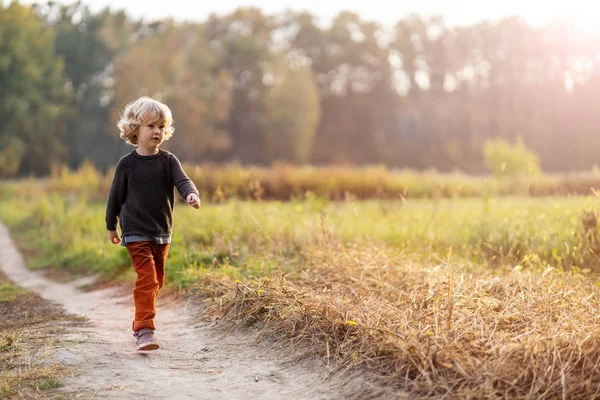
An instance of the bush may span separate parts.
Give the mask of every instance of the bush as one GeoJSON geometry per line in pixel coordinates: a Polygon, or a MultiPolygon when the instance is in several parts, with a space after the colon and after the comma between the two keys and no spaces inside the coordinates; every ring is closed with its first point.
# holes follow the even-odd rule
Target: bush
{"type": "Polygon", "coordinates": [[[541,170],[538,155],[533,152],[526,147],[520,137],[514,145],[503,139],[494,139],[486,141],[484,148],[484,156],[486,166],[496,178],[516,177],[524,175],[535,175],[539,174],[541,170]]]}

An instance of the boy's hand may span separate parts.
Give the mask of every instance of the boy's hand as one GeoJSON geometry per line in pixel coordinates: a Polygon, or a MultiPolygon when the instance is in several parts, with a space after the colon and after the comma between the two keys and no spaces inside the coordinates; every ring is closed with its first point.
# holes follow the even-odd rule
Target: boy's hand
{"type": "Polygon", "coordinates": [[[122,241],[121,240],[117,231],[109,231],[109,238],[112,244],[118,244],[122,241]]]}
{"type": "Polygon", "coordinates": [[[192,193],[188,195],[187,199],[186,199],[188,204],[196,209],[200,208],[201,202],[199,198],[195,193],[192,193]]]}

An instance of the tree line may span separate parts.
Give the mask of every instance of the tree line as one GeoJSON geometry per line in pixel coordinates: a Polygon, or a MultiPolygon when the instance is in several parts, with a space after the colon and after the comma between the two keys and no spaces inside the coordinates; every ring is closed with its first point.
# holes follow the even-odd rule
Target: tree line
{"type": "Polygon", "coordinates": [[[448,26],[442,18],[413,15],[398,20],[394,26],[384,26],[349,12],[340,12],[327,27],[318,23],[316,16],[303,11],[269,15],[257,8],[242,8],[225,15],[212,15],[203,21],[182,23],[171,20],[147,21],[130,18],[122,9],[93,12],[82,2],[64,5],[51,2],[32,6],[0,2],[0,177],[47,173],[55,163],[76,167],[88,160],[100,169],[110,166],[129,149],[119,138],[115,124],[124,104],[143,94],[155,97],[170,105],[175,117],[175,136],[164,146],[189,163],[234,163],[266,166],[275,163],[357,166],[378,164],[391,167],[479,173],[485,171],[484,149],[487,141],[500,139],[525,145],[537,154],[545,171],[581,170],[593,167],[598,160],[600,114],[596,109],[600,99],[599,38],[561,20],[537,28],[516,17],[464,26],[448,26]]]}

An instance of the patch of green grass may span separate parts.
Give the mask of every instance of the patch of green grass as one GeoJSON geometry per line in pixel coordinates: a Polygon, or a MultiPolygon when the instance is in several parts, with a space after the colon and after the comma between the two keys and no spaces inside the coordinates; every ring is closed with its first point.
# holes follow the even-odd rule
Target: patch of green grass
{"type": "Polygon", "coordinates": [[[9,283],[0,283],[0,303],[5,303],[10,302],[16,299],[17,294],[20,292],[20,288],[9,283]]]}
{"type": "MultiPolygon", "coordinates": [[[[289,202],[246,202],[232,200],[217,204],[204,204],[200,210],[194,210],[181,203],[176,205],[174,233],[168,263],[170,284],[189,286],[190,269],[205,269],[236,278],[267,275],[276,270],[285,273],[295,273],[313,258],[313,253],[325,243],[337,242],[346,247],[378,243],[386,254],[421,263],[457,262],[494,267],[507,265],[544,270],[548,268],[600,270],[600,239],[595,197],[535,198],[497,198],[485,197],[461,199],[321,202],[315,207],[313,199],[289,202]]],[[[11,210],[19,209],[20,218],[8,218],[8,224],[32,268],[61,268],[75,276],[95,272],[111,280],[130,268],[131,261],[125,248],[110,243],[104,224],[104,204],[88,204],[85,199],[41,195],[34,201],[14,199],[0,210],[0,220],[11,210]]]]}
{"type": "Polygon", "coordinates": [[[46,379],[39,385],[39,388],[43,390],[47,390],[56,388],[64,386],[60,380],[55,377],[51,377],[46,379]]]}

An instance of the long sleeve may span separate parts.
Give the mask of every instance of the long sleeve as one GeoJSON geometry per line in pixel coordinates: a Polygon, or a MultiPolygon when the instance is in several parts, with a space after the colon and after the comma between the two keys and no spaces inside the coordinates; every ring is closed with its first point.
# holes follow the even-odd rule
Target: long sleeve
{"type": "Polygon", "coordinates": [[[193,182],[189,178],[184,171],[179,161],[175,155],[171,154],[170,167],[171,165],[171,174],[173,181],[174,186],[176,187],[180,195],[186,200],[189,194],[194,193],[199,196],[199,192],[193,182]]]}
{"type": "Polygon", "coordinates": [[[122,158],[117,165],[111,186],[108,198],[106,210],[106,218],[105,216],[107,230],[112,231],[117,229],[118,218],[123,204],[125,202],[127,191],[127,173],[125,160],[122,158]]]}

